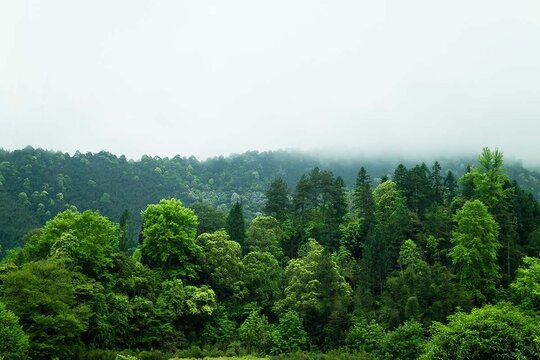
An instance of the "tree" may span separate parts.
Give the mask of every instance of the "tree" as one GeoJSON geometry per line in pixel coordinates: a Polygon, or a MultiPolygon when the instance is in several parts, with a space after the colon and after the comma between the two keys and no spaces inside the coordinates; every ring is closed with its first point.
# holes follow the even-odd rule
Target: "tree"
{"type": "Polygon", "coordinates": [[[523,260],[524,265],[518,269],[515,281],[510,285],[511,295],[516,302],[530,308],[540,311],[540,258],[532,257],[525,257],[523,260]]]}
{"type": "Polygon", "coordinates": [[[276,259],[281,260],[283,256],[282,244],[285,239],[285,235],[276,219],[270,216],[259,216],[253,219],[248,228],[246,234],[246,249],[249,251],[258,251],[271,253],[276,259]]]}
{"type": "Polygon", "coordinates": [[[431,185],[432,193],[432,202],[437,204],[441,204],[443,200],[444,191],[445,189],[444,185],[444,181],[441,175],[441,166],[439,162],[435,161],[431,169],[431,172],[429,177],[431,185]]]}
{"type": "Polygon", "coordinates": [[[158,334],[161,338],[159,343],[167,349],[174,350],[183,345],[186,340],[184,336],[190,332],[194,335],[202,331],[203,326],[208,318],[212,315],[216,307],[215,292],[207,286],[198,287],[184,284],[179,278],[173,280],[167,280],[162,283],[162,291],[156,301],[154,309],[154,314],[156,322],[152,330],[158,334]]]}
{"type": "Polygon", "coordinates": [[[356,186],[354,190],[353,197],[353,204],[354,208],[358,213],[360,218],[363,218],[365,222],[372,223],[374,214],[375,207],[372,194],[371,187],[371,180],[364,167],[361,167],[358,173],[356,181],[356,186]]]}
{"type": "Polygon", "coordinates": [[[463,176],[462,183],[471,183],[474,187],[474,193],[473,197],[480,200],[491,209],[500,201],[505,198],[508,192],[504,188],[504,184],[508,181],[508,177],[505,172],[503,158],[503,153],[498,150],[493,151],[486,147],[482,149],[482,153],[479,157],[479,165],[474,167],[463,176]]]}
{"type": "Polygon", "coordinates": [[[380,352],[380,350],[385,333],[381,325],[372,320],[369,322],[364,318],[361,317],[354,319],[353,324],[346,338],[346,344],[350,349],[358,351],[364,351],[371,354],[380,352]]]}
{"type": "Polygon", "coordinates": [[[414,321],[407,321],[392,331],[386,333],[382,341],[381,351],[383,359],[395,359],[412,360],[417,359],[423,353],[425,345],[424,332],[422,324],[413,320],[414,321]]]}
{"type": "Polygon", "coordinates": [[[290,210],[291,204],[290,196],[287,184],[282,178],[276,178],[270,185],[268,189],[265,194],[266,199],[266,203],[262,211],[267,215],[276,218],[279,222],[283,222],[287,217],[290,210]]]}
{"type": "Polygon", "coordinates": [[[410,220],[404,197],[398,189],[396,184],[392,181],[388,181],[379,185],[374,192],[374,199],[376,208],[375,213],[375,224],[373,230],[365,244],[364,253],[364,261],[367,269],[368,282],[375,293],[382,294],[382,288],[385,278],[392,269],[396,268],[399,251],[401,245],[406,238],[408,230],[410,226],[410,220]]]}
{"type": "Polygon", "coordinates": [[[120,218],[119,227],[120,225],[120,233],[119,250],[124,253],[128,253],[127,252],[129,248],[130,237],[129,224],[129,213],[127,209],[125,209],[120,218]]]}
{"type": "Polygon", "coordinates": [[[20,325],[18,317],[12,312],[6,309],[5,305],[0,301],[0,359],[11,360],[24,360],[28,359],[28,353],[29,341],[27,336],[20,325]]]}
{"type": "Polygon", "coordinates": [[[457,194],[458,184],[457,186],[457,181],[455,177],[452,172],[452,171],[449,170],[444,180],[444,198],[445,204],[449,205],[457,194]]]}
{"type": "Polygon", "coordinates": [[[470,314],[457,313],[448,317],[449,321],[447,325],[436,323],[431,328],[432,337],[427,344],[426,351],[419,359],[426,360],[436,359],[441,360],[447,360],[521,359],[532,359],[540,357],[540,344],[537,337],[540,332],[538,319],[525,314],[518,309],[507,304],[502,303],[497,305],[487,305],[481,308],[473,309],[470,314]]]}
{"type": "Polygon", "coordinates": [[[197,228],[197,217],[191,209],[185,208],[179,200],[173,198],[168,200],[164,199],[158,204],[149,205],[142,213],[143,221],[143,243],[141,247],[142,262],[152,268],[158,268],[162,269],[171,276],[186,278],[195,278],[196,274],[195,260],[201,250],[195,240],[197,228]]]}
{"type": "Polygon", "coordinates": [[[229,212],[227,219],[227,227],[226,229],[231,239],[239,243],[243,248],[245,245],[245,223],[242,206],[239,202],[236,202],[229,212]]]}
{"type": "MultiPolygon", "coordinates": [[[[341,274],[337,265],[329,254],[325,252],[323,247],[311,238],[300,250],[300,258],[290,260],[285,271],[286,283],[283,299],[275,303],[275,310],[282,315],[289,310],[296,311],[305,322],[306,329],[314,343],[322,345],[327,327],[330,323],[332,314],[346,309],[351,300],[352,290],[341,274]]],[[[340,331],[343,329],[334,329],[340,331]]]]}
{"type": "Polygon", "coordinates": [[[197,233],[199,235],[203,233],[211,233],[216,231],[221,230],[226,228],[226,224],[227,214],[223,211],[203,202],[199,202],[191,205],[190,207],[194,212],[197,216],[199,223],[197,233]]]}
{"type": "Polygon", "coordinates": [[[61,259],[73,269],[93,278],[100,278],[109,276],[109,272],[113,264],[114,254],[118,253],[119,234],[118,227],[108,219],[97,212],[87,211],[81,213],[69,210],[61,213],[46,223],[42,231],[30,238],[24,250],[28,255],[28,260],[37,260],[52,257],[61,259]]]}
{"type": "Polygon", "coordinates": [[[308,343],[308,337],[303,327],[302,320],[296,312],[292,311],[288,311],[284,315],[280,317],[278,325],[272,330],[272,353],[288,353],[297,352],[305,349],[308,343]]]}
{"type": "Polygon", "coordinates": [[[201,249],[199,260],[201,270],[200,279],[202,284],[209,284],[216,293],[219,299],[223,300],[229,297],[241,298],[243,296],[244,288],[241,278],[243,272],[243,266],[241,258],[241,250],[240,246],[237,242],[230,240],[228,235],[225,231],[221,230],[211,234],[205,233],[198,236],[197,243],[201,249]]]}
{"type": "Polygon", "coordinates": [[[490,299],[494,295],[496,283],[500,276],[497,261],[497,251],[500,246],[498,239],[498,226],[494,218],[490,215],[486,206],[479,199],[466,202],[456,214],[454,218],[457,224],[451,239],[453,246],[449,254],[456,269],[457,276],[462,284],[473,293],[480,303],[490,299]]]}
{"type": "Polygon", "coordinates": [[[78,287],[88,287],[88,281],[81,275],[68,270],[53,260],[26,263],[21,269],[9,272],[3,276],[3,282],[0,288],[0,299],[19,319],[22,327],[28,336],[30,341],[29,356],[34,359],[73,358],[76,348],[82,344],[81,337],[87,329],[90,312],[88,306],[81,303],[77,297],[78,287]]]}
{"type": "Polygon", "coordinates": [[[246,301],[254,301],[263,310],[269,313],[273,305],[281,297],[281,287],[283,280],[283,271],[280,267],[278,262],[274,256],[267,252],[262,252],[256,251],[248,253],[243,259],[243,270],[241,278],[247,289],[248,293],[246,297],[246,301]]]}
{"type": "Polygon", "coordinates": [[[324,246],[329,249],[334,250],[338,249],[339,231],[339,226],[342,222],[347,208],[347,203],[345,198],[344,183],[340,177],[335,178],[331,171],[321,171],[317,166],[308,174],[302,176],[297,184],[293,199],[294,218],[301,242],[305,241],[307,237],[316,238],[324,246]]]}
{"type": "Polygon", "coordinates": [[[249,352],[268,353],[271,345],[271,329],[266,316],[260,314],[260,310],[253,310],[239,328],[239,336],[241,340],[245,345],[248,351],[249,352]]]}

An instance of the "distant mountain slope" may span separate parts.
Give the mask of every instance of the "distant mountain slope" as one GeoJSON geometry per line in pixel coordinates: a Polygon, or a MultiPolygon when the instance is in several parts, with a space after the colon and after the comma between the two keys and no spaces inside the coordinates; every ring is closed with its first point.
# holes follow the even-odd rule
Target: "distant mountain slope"
{"type": "MultiPolygon", "coordinates": [[[[132,227],[136,232],[140,225],[140,212],[150,203],[154,203],[165,197],[177,197],[187,205],[198,202],[206,202],[227,211],[236,200],[243,203],[246,216],[252,218],[260,212],[264,203],[264,194],[270,182],[277,177],[283,177],[292,190],[300,176],[316,166],[329,170],[342,177],[349,188],[353,187],[359,167],[364,165],[376,185],[381,175],[391,176],[399,161],[387,159],[357,159],[341,160],[318,157],[304,153],[283,151],[267,152],[247,152],[242,154],[199,161],[193,157],[164,158],[144,156],[138,161],[129,161],[123,156],[118,157],[107,152],[70,155],[28,147],[22,150],[10,151],[0,150],[0,257],[7,249],[21,244],[23,235],[29,230],[40,226],[46,221],[67,208],[76,208],[80,210],[95,209],[117,222],[124,209],[129,209],[132,227]]],[[[509,176],[540,199],[540,174],[526,169],[516,163],[507,165],[509,176]]],[[[444,171],[451,169],[458,177],[464,172],[468,164],[474,164],[476,160],[472,158],[440,160],[444,171]]],[[[417,163],[410,161],[403,164],[410,166],[417,163]]]]}

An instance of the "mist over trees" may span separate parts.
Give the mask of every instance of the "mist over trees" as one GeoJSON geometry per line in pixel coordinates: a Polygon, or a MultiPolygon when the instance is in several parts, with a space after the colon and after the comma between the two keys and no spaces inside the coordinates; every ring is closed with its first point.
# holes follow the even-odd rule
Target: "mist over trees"
{"type": "Polygon", "coordinates": [[[200,162],[192,158],[126,160],[106,153],[71,156],[31,149],[1,153],[2,175],[2,246],[5,256],[0,265],[0,358],[9,359],[108,359],[117,355],[159,358],[255,354],[293,357],[300,352],[321,352],[334,359],[348,354],[361,359],[530,359],[540,357],[540,300],[537,295],[540,276],[540,207],[534,195],[524,189],[533,187],[534,174],[520,168],[509,172],[501,151],[485,149],[471,165],[435,161],[431,164],[397,164],[373,174],[367,163],[351,172],[328,170],[286,153],[250,153],[229,159],[221,158],[200,162]]]}

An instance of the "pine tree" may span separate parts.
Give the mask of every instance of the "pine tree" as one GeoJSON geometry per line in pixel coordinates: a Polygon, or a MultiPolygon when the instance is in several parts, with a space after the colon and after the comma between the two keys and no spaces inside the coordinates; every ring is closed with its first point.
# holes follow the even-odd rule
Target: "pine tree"
{"type": "Polygon", "coordinates": [[[435,161],[431,169],[430,180],[432,191],[432,199],[434,203],[441,204],[443,200],[444,188],[443,179],[441,175],[441,166],[439,162],[435,161]]]}
{"type": "Polygon", "coordinates": [[[266,199],[266,203],[263,210],[264,213],[275,218],[280,222],[283,222],[287,217],[287,215],[290,209],[291,205],[288,187],[285,181],[281,178],[277,178],[277,179],[273,181],[265,194],[266,199]]]}
{"type": "Polygon", "coordinates": [[[245,244],[245,223],[243,213],[242,205],[237,201],[231,209],[227,218],[227,232],[232,240],[237,241],[243,248],[245,244]]]}
{"type": "Polygon", "coordinates": [[[120,218],[119,224],[120,226],[120,233],[119,250],[124,253],[127,253],[129,248],[129,242],[130,238],[129,229],[129,213],[127,209],[125,209],[122,214],[120,218]]]}
{"type": "Polygon", "coordinates": [[[373,218],[374,208],[375,207],[372,194],[371,185],[371,180],[364,167],[361,167],[359,171],[357,176],[356,185],[353,195],[353,204],[354,210],[358,213],[359,217],[364,219],[364,223],[365,222],[371,223],[373,218]]]}

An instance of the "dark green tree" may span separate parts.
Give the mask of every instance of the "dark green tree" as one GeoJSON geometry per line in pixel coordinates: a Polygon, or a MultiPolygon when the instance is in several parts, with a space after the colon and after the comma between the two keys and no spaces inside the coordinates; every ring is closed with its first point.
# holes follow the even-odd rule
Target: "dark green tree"
{"type": "Polygon", "coordinates": [[[120,226],[120,231],[119,250],[124,253],[127,253],[129,248],[130,237],[129,224],[129,213],[127,209],[125,209],[121,215],[119,224],[120,226]]]}
{"type": "Polygon", "coordinates": [[[82,275],[68,270],[61,265],[51,260],[27,263],[22,268],[5,274],[0,289],[0,300],[18,317],[23,329],[29,337],[30,343],[29,354],[32,359],[74,358],[76,348],[82,345],[82,335],[87,331],[90,314],[90,308],[78,299],[78,287],[84,287],[87,282],[82,275]]]}
{"type": "Polygon", "coordinates": [[[199,223],[197,233],[199,235],[203,233],[211,233],[226,228],[227,221],[227,214],[223,211],[203,202],[200,202],[193,204],[189,207],[196,213],[199,223]]]}
{"type": "Polygon", "coordinates": [[[444,180],[444,201],[448,206],[457,195],[458,184],[456,179],[453,174],[452,171],[449,170],[444,180]]]}
{"type": "Polygon", "coordinates": [[[432,202],[437,204],[441,204],[443,200],[445,187],[444,186],[444,181],[441,174],[441,166],[439,162],[435,161],[431,169],[430,177],[429,177],[431,185],[432,193],[432,199],[431,197],[432,202]]]}
{"type": "Polygon", "coordinates": [[[242,205],[238,202],[236,202],[229,212],[226,223],[226,229],[231,239],[237,242],[244,248],[245,246],[245,238],[246,234],[245,227],[245,222],[244,218],[242,205]]]}
{"type": "Polygon", "coordinates": [[[276,218],[279,222],[283,222],[286,218],[291,208],[291,203],[290,196],[287,184],[282,178],[276,178],[270,185],[268,189],[265,194],[266,202],[263,211],[265,214],[276,218]]]}

